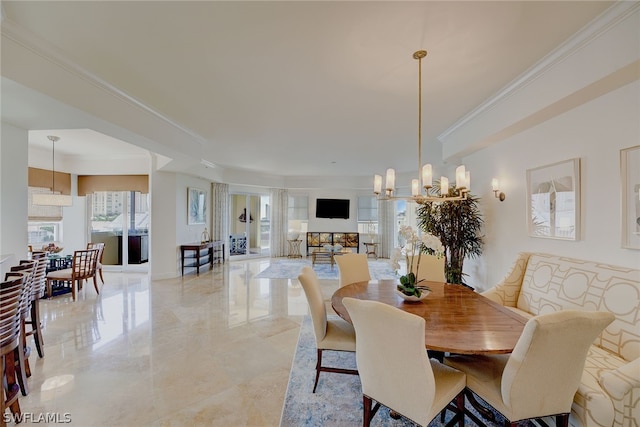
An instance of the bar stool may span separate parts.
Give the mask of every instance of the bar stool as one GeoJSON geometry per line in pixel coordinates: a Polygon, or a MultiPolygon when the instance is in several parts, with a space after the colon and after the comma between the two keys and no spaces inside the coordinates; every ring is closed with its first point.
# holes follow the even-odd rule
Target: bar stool
{"type": "Polygon", "coordinates": [[[16,366],[18,381],[21,389],[24,396],[28,395],[28,388],[27,379],[31,374],[28,358],[30,354],[30,349],[27,345],[26,340],[26,321],[30,312],[31,298],[33,283],[37,262],[29,260],[30,261],[24,261],[19,265],[11,267],[11,270],[5,274],[5,280],[9,280],[22,277],[23,281],[18,310],[19,334],[20,347],[16,350],[17,358],[16,366]]]}
{"type": "Polygon", "coordinates": [[[11,280],[0,283],[0,328],[0,372],[4,373],[2,384],[5,389],[4,397],[0,395],[0,421],[2,425],[6,425],[4,418],[5,410],[9,408],[15,420],[19,420],[21,416],[21,412],[18,399],[20,387],[17,383],[16,372],[16,363],[15,359],[16,353],[20,353],[20,339],[19,304],[23,286],[23,278],[19,277],[11,280]]]}
{"type": "Polygon", "coordinates": [[[28,319],[26,319],[25,324],[30,327],[30,331],[26,331],[26,336],[33,336],[37,351],[40,358],[44,358],[44,343],[41,324],[39,307],[40,303],[40,299],[44,296],[46,281],[46,273],[47,261],[45,252],[32,252],[32,260],[37,261],[36,270],[34,276],[31,296],[30,315],[28,319]]]}

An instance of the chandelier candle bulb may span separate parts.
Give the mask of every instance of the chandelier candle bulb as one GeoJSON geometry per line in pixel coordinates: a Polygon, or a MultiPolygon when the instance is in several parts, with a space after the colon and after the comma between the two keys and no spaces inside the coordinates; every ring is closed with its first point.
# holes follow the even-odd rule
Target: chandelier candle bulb
{"type": "Polygon", "coordinates": [[[424,188],[431,188],[432,186],[432,165],[430,164],[425,164],[422,169],[422,180],[424,188]]]}
{"type": "Polygon", "coordinates": [[[388,168],[386,172],[386,182],[385,189],[389,192],[393,192],[393,191],[395,187],[395,170],[391,168],[388,168]]]}
{"type": "Polygon", "coordinates": [[[419,180],[417,179],[412,179],[411,185],[412,189],[412,196],[414,196],[415,197],[420,195],[420,187],[419,180]]]}
{"type": "Polygon", "coordinates": [[[376,194],[377,195],[381,193],[382,187],[382,176],[377,174],[375,175],[374,176],[374,194],[376,194]]]}
{"type": "Polygon", "coordinates": [[[458,189],[465,188],[466,174],[466,170],[464,165],[461,165],[456,168],[456,186],[458,189]]]}
{"type": "Polygon", "coordinates": [[[449,190],[449,180],[447,177],[443,176],[441,176],[441,181],[440,179],[441,187],[441,194],[446,196],[448,194],[449,190]]]}

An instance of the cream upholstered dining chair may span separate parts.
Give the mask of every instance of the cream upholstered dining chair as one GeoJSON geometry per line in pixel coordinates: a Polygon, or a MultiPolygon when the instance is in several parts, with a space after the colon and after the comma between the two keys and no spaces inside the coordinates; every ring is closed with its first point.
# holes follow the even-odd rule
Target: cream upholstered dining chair
{"type": "Polygon", "coordinates": [[[349,284],[371,280],[368,263],[367,256],[366,254],[347,253],[342,255],[336,256],[335,260],[338,265],[339,273],[339,286],[342,287],[349,284]]]}
{"type": "Polygon", "coordinates": [[[313,393],[315,393],[321,371],[348,374],[358,374],[358,370],[322,366],[322,357],[323,351],[331,350],[334,351],[347,351],[354,352],[356,347],[355,334],[353,327],[347,322],[341,319],[328,319],[326,309],[319,282],[315,273],[311,267],[305,266],[298,278],[301,283],[308,301],[316,339],[317,353],[316,374],[313,393]]]}
{"type": "Polygon", "coordinates": [[[445,258],[427,254],[423,254],[419,257],[408,256],[408,264],[413,266],[412,270],[418,280],[422,280],[442,282],[446,282],[445,273],[445,258]]]}
{"type": "Polygon", "coordinates": [[[343,302],[353,322],[356,333],[356,359],[362,385],[364,427],[368,426],[381,404],[419,424],[425,426],[441,412],[451,409],[455,414],[449,424],[457,423],[462,427],[464,420],[464,401],[465,375],[435,360],[430,360],[425,349],[425,319],[380,302],[363,300],[346,297],[343,302]],[[373,399],[376,403],[372,409],[373,399]]]}
{"type": "MultiPolygon", "coordinates": [[[[549,416],[556,416],[556,426],[567,426],[573,400],[581,379],[588,350],[601,331],[614,320],[614,314],[607,312],[593,312],[569,310],[540,315],[529,319],[511,355],[470,356],[458,355],[447,357],[445,363],[466,373],[467,377],[467,388],[481,398],[506,417],[505,426],[515,426],[518,421],[549,416]]],[[[477,423],[481,423],[473,414],[467,413],[477,423]]]]}

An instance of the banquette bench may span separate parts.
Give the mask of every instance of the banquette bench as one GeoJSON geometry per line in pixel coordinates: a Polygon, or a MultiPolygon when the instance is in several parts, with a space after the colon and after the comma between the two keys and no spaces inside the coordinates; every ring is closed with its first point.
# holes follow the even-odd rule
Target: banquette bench
{"type": "Polygon", "coordinates": [[[574,398],[570,420],[571,425],[588,427],[603,426],[615,426],[634,427],[640,425],[640,270],[615,266],[541,253],[520,253],[514,265],[503,281],[483,293],[487,297],[527,317],[567,309],[611,312],[617,317],[595,341],[588,354],[580,386],[574,398]]]}

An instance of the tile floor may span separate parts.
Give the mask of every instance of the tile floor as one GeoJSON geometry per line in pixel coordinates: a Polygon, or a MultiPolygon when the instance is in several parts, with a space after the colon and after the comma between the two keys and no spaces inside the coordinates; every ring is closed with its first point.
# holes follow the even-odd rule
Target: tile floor
{"type": "MultiPolygon", "coordinates": [[[[269,265],[269,258],[227,262],[197,276],[192,274],[176,279],[150,281],[147,275],[105,272],[105,282],[98,297],[92,284],[85,285],[75,303],[66,294],[41,303],[41,315],[44,325],[45,357],[40,360],[34,350],[29,360],[33,374],[29,380],[30,394],[19,399],[25,419],[21,425],[44,424],[44,419],[61,422],[70,420],[70,425],[87,426],[278,426],[300,324],[307,311],[306,299],[298,281],[285,279],[257,279],[253,277],[269,265]]],[[[337,288],[337,282],[323,281],[327,299],[337,288]]]]}

